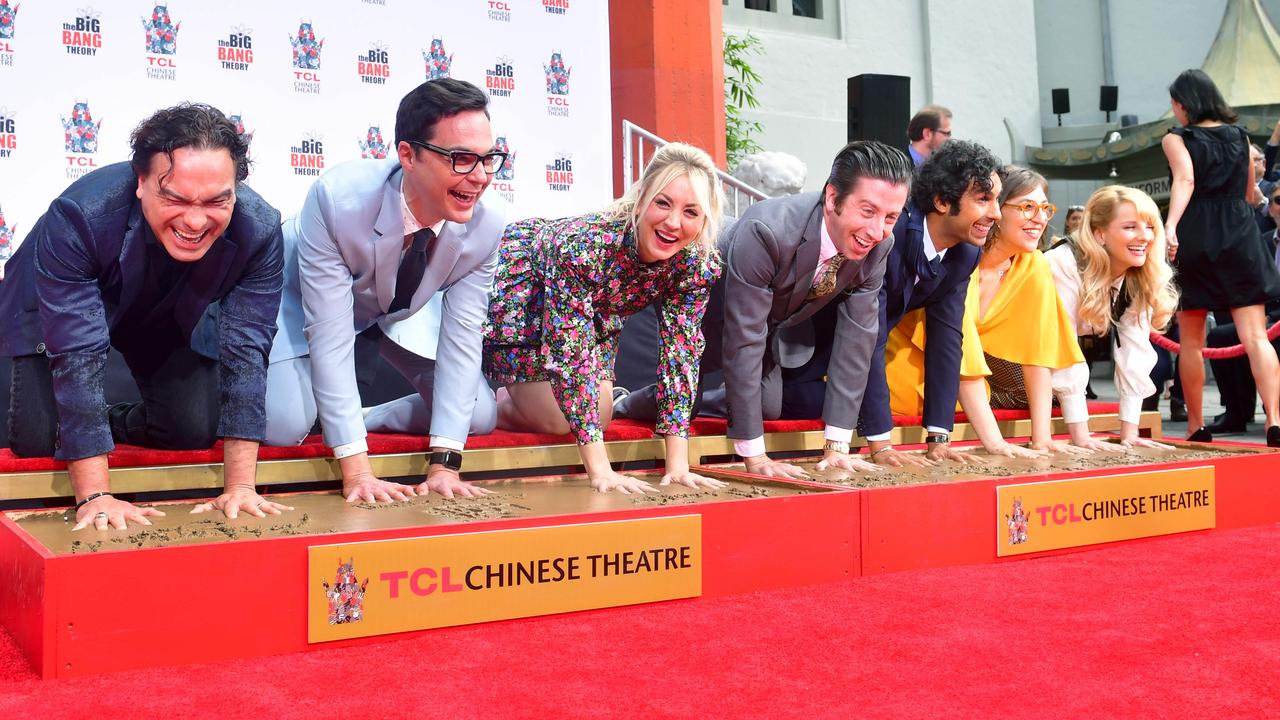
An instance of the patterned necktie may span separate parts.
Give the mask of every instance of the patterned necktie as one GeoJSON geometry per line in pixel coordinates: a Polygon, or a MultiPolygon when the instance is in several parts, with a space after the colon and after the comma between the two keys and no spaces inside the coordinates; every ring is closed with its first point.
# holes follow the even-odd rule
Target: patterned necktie
{"type": "Polygon", "coordinates": [[[395,286],[395,294],[388,313],[393,313],[408,308],[414,294],[419,286],[427,264],[427,247],[436,234],[429,228],[423,228],[415,233],[410,247],[405,253],[399,266],[395,286]]]}
{"type": "Polygon", "coordinates": [[[826,268],[821,276],[812,287],[808,295],[808,299],[815,299],[831,294],[835,289],[838,272],[845,260],[845,256],[838,253],[830,258],[827,262],[826,268]]]}

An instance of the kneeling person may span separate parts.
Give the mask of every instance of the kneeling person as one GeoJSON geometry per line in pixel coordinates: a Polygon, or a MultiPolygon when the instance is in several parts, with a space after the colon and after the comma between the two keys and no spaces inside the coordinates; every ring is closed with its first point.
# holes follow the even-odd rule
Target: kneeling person
{"type": "Polygon", "coordinates": [[[554,433],[574,432],[592,486],[599,491],[642,492],[653,490],[647,483],[612,471],[602,435],[611,420],[614,365],[624,319],[653,303],[659,305],[660,378],[655,393],[656,433],[665,437],[664,485],[674,482],[694,487],[719,487],[723,483],[689,472],[687,435],[697,388],[697,367],[704,348],[701,326],[711,287],[722,270],[713,243],[723,203],[713,161],[705,152],[679,142],[660,147],[637,183],[605,211],[556,220],[532,219],[513,224],[506,229],[485,336],[485,372],[491,379],[504,385],[498,404],[498,423],[505,429],[554,433]]]}
{"type": "Polygon", "coordinates": [[[7,264],[0,294],[0,355],[13,357],[13,389],[9,417],[10,448],[19,456],[52,456],[66,461],[77,504],[75,527],[125,528],[128,521],[150,524],[146,516],[163,514],[110,496],[107,455],[117,442],[162,449],[208,448],[219,438],[225,439],[224,495],[196,509],[218,508],[232,518],[242,511],[258,516],[286,508],[263,499],[255,491],[257,447],[264,436],[266,368],[282,286],[282,251],[279,213],[242,182],[248,175],[247,144],[224,114],[210,106],[185,104],[157,112],[138,126],[131,137],[132,160],[98,169],[72,184],[54,201],[7,264]],[[109,348],[121,351],[139,388],[142,401],[105,407],[103,381],[109,348]]]}
{"type": "Polygon", "coordinates": [[[340,462],[347,501],[392,501],[435,490],[448,497],[486,494],[458,476],[467,434],[492,432],[495,422],[494,397],[480,374],[481,337],[505,214],[501,201],[482,196],[507,156],[496,150],[484,93],[470,83],[447,78],[423,83],[401,99],[396,118],[397,158],[384,161],[352,161],[329,170],[312,185],[300,213],[285,224],[286,283],[268,381],[268,443],[295,446],[307,435],[318,414],[326,442],[340,462]],[[366,440],[368,431],[429,434],[432,453],[426,479],[414,488],[374,477],[366,440]],[[357,352],[357,334],[369,342],[418,392],[362,412],[358,383],[357,352]]]}
{"type": "MultiPolygon", "coordinates": [[[[799,466],[772,461],[765,451],[763,421],[784,417],[784,399],[794,400],[818,383],[807,382],[804,370],[829,363],[830,382],[823,386],[824,397],[803,404],[823,406],[827,442],[824,462],[848,469],[871,469],[848,453],[877,334],[878,299],[893,228],[908,196],[912,164],[903,153],[878,142],[852,142],[838,153],[823,191],[761,201],[751,206],[719,241],[725,264],[724,278],[716,284],[703,325],[709,348],[702,358],[702,374],[724,369],[724,392],[710,391],[703,396],[703,411],[728,416],[728,433],[751,472],[802,477],[799,466]],[[822,311],[834,316],[832,337],[821,343],[814,333],[815,317],[822,311]],[[804,387],[789,384],[783,368],[792,369],[804,387]]],[[[646,419],[654,417],[655,388],[649,386],[620,399],[614,410],[623,417],[646,419]]]]}

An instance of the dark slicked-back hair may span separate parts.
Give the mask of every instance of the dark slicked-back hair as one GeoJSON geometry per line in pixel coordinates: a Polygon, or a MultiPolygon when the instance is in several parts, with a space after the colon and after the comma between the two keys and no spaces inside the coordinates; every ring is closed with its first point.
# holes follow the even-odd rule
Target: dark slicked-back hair
{"type": "Polygon", "coordinates": [[[950,202],[952,215],[958,214],[960,197],[972,186],[983,192],[992,190],[992,174],[1001,169],[1001,162],[986,148],[970,141],[951,140],[944,144],[916,169],[912,190],[912,202],[927,214],[940,212],[935,204],[935,198],[950,202]]]}
{"type": "Polygon", "coordinates": [[[836,194],[835,205],[839,208],[846,196],[854,190],[859,179],[870,178],[882,180],[895,185],[908,185],[911,181],[912,163],[905,153],[878,141],[853,141],[846,145],[835,157],[825,187],[832,187],[836,194]]]}
{"type": "Polygon", "coordinates": [[[953,118],[951,110],[943,106],[937,105],[927,105],[919,110],[911,119],[908,126],[908,139],[914,142],[923,139],[923,133],[926,129],[936,131],[940,128],[942,117],[953,118]]]}
{"type": "Polygon", "coordinates": [[[450,78],[442,78],[423,82],[402,99],[397,110],[394,141],[397,146],[403,141],[415,140],[428,142],[433,139],[436,125],[440,120],[467,111],[480,110],[488,117],[488,97],[477,87],[469,82],[450,78]]]}
{"type": "Polygon", "coordinates": [[[249,174],[248,141],[238,131],[236,126],[218,109],[206,104],[196,103],[184,103],[160,110],[144,120],[134,129],[130,140],[132,151],[131,165],[136,175],[142,177],[149,174],[153,157],[161,152],[167,156],[172,166],[174,150],[185,148],[208,150],[227,149],[235,166],[236,182],[244,181],[249,174]]]}
{"type": "Polygon", "coordinates": [[[1181,104],[1187,113],[1188,125],[1207,120],[1214,120],[1225,123],[1236,123],[1238,116],[1225,100],[1213,80],[1201,69],[1190,69],[1181,73],[1168,88],[1171,98],[1181,104]]]}

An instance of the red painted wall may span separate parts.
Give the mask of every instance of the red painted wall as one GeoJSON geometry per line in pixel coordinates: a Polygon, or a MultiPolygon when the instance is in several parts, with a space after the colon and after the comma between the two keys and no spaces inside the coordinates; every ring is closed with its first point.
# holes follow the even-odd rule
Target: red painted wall
{"type": "Polygon", "coordinates": [[[722,9],[721,0],[615,0],[610,3],[610,38],[615,196],[622,194],[622,160],[621,123],[624,118],[668,141],[683,141],[705,149],[722,169],[725,165],[725,138],[722,9]]]}

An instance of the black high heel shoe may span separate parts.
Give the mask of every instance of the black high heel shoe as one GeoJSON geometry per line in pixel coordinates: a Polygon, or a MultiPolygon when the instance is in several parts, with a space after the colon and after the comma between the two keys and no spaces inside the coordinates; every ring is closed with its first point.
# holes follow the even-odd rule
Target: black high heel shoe
{"type": "MultiPolygon", "coordinates": [[[[1199,442],[1210,443],[1213,439],[1212,433],[1202,426],[1185,439],[1190,442],[1199,442]]],[[[1277,440],[1280,441],[1280,432],[1277,435],[1277,440]]],[[[1276,430],[1280,430],[1279,426],[1276,430]]]]}
{"type": "Polygon", "coordinates": [[[1267,447],[1280,448],[1280,425],[1267,427],[1267,447]]]}

